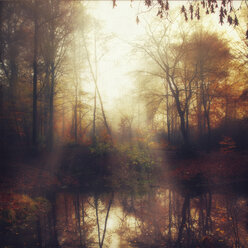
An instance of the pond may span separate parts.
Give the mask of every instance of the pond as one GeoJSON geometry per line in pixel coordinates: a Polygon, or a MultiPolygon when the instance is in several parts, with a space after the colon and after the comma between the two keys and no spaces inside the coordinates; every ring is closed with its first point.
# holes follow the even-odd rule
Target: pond
{"type": "Polygon", "coordinates": [[[248,201],[246,197],[240,196],[233,192],[205,192],[197,196],[183,195],[174,189],[154,188],[142,195],[123,192],[114,193],[94,194],[89,195],[78,192],[62,191],[56,192],[52,216],[44,215],[40,220],[40,239],[42,243],[41,247],[46,247],[51,241],[51,236],[56,237],[58,245],[63,248],[78,247],[108,247],[112,248],[145,247],[245,247],[248,242],[247,225],[247,207],[248,201]]]}
{"type": "MultiPolygon", "coordinates": [[[[39,181],[31,167],[26,172],[30,171],[33,178],[37,181],[28,179],[25,172],[25,180],[33,182],[32,187],[18,188],[14,190],[0,194],[0,242],[2,248],[24,248],[28,247],[49,248],[57,247],[66,248],[153,248],[161,247],[167,248],[197,248],[215,248],[248,247],[248,198],[246,190],[247,182],[240,180],[225,180],[219,176],[219,180],[212,180],[202,173],[188,174],[188,168],[183,160],[183,171],[187,177],[177,177],[179,169],[165,168],[152,163],[141,154],[129,151],[121,156],[110,157],[94,157],[83,154],[77,152],[75,157],[65,156],[61,168],[51,178],[52,172],[43,174],[45,181],[49,181],[49,186],[43,186],[39,181]],[[135,158],[127,160],[127,154],[135,158]]],[[[206,168],[212,168],[208,164],[206,168]]]]}

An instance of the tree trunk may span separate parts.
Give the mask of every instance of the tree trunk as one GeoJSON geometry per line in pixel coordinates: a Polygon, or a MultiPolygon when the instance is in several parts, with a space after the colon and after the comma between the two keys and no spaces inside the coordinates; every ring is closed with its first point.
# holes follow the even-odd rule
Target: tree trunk
{"type": "Polygon", "coordinates": [[[98,233],[98,243],[100,248],[101,248],[101,240],[100,225],[99,221],[98,208],[98,196],[94,196],[94,201],[96,216],[97,227],[98,233]]]}
{"type": "Polygon", "coordinates": [[[48,146],[51,150],[53,148],[54,138],[54,91],[55,77],[55,73],[54,62],[52,62],[51,67],[51,85],[50,89],[49,104],[49,129],[48,136],[49,134],[48,141],[48,146]]]}
{"type": "Polygon", "coordinates": [[[35,10],[34,17],[34,44],[33,63],[33,114],[32,136],[32,143],[35,148],[37,144],[37,60],[38,36],[37,38],[38,32],[37,14],[36,12],[37,7],[37,3],[35,0],[34,12],[35,10]]]}
{"type": "Polygon", "coordinates": [[[102,237],[101,239],[101,236],[100,227],[98,211],[98,196],[95,196],[94,202],[95,200],[95,206],[96,214],[97,224],[98,236],[99,248],[102,248],[104,243],[105,236],[107,228],[107,225],[109,214],[111,208],[112,202],[113,204],[114,193],[111,193],[111,198],[110,198],[105,219],[103,232],[102,237]]]}
{"type": "Polygon", "coordinates": [[[108,135],[109,134],[111,140],[112,142],[112,136],[111,131],[108,124],[105,113],[102,100],[99,89],[97,84],[96,83],[96,88],[100,103],[102,114],[104,121],[105,126],[107,130],[108,135]]]}
{"type": "Polygon", "coordinates": [[[177,110],[180,120],[180,128],[183,139],[184,146],[187,147],[189,142],[188,141],[188,135],[186,127],[185,118],[185,112],[181,107],[181,106],[179,98],[179,92],[178,90],[176,91],[173,89],[172,84],[169,79],[167,79],[167,83],[168,83],[173,96],[174,97],[177,110]]]}
{"type": "Polygon", "coordinates": [[[49,115],[48,117],[49,111],[49,105],[50,87],[50,78],[49,67],[47,63],[45,66],[46,67],[45,72],[45,84],[43,98],[43,107],[44,121],[43,130],[44,138],[46,138],[48,137],[49,123],[49,115]]]}
{"type": "Polygon", "coordinates": [[[169,189],[169,223],[168,232],[169,242],[171,242],[171,238],[172,238],[171,234],[172,222],[172,200],[171,193],[171,189],[169,189]]]}
{"type": "Polygon", "coordinates": [[[11,73],[9,83],[10,84],[9,91],[9,97],[11,105],[11,111],[14,112],[15,112],[16,104],[16,86],[18,79],[18,68],[16,60],[16,54],[13,53],[17,52],[15,48],[13,47],[9,48],[12,50],[12,49],[15,51],[11,51],[10,54],[10,69],[11,73]]]}
{"type": "Polygon", "coordinates": [[[206,211],[206,232],[208,233],[212,231],[212,222],[211,217],[212,201],[212,193],[210,192],[209,191],[208,196],[209,196],[207,200],[207,195],[206,196],[206,201],[207,201],[206,206],[207,204],[206,211]]]}
{"type": "Polygon", "coordinates": [[[82,247],[85,248],[86,248],[86,232],[85,223],[86,225],[85,220],[85,214],[86,216],[84,205],[84,201],[82,200],[81,204],[82,202],[82,223],[83,227],[82,225],[83,229],[83,241],[82,239],[83,243],[82,247]]]}
{"type": "Polygon", "coordinates": [[[79,236],[79,243],[80,247],[84,246],[82,244],[82,238],[81,223],[80,208],[80,200],[79,193],[76,193],[75,206],[75,213],[77,220],[77,224],[79,236]]]}
{"type": "Polygon", "coordinates": [[[198,238],[202,238],[202,236],[204,236],[206,232],[205,230],[204,219],[203,203],[203,199],[202,195],[200,195],[200,199],[198,200],[200,200],[199,213],[199,221],[200,233],[199,231],[200,237],[198,238]]]}
{"type": "Polygon", "coordinates": [[[64,196],[64,201],[65,215],[65,223],[67,230],[69,225],[67,224],[69,224],[68,217],[68,201],[65,193],[64,196]]]}
{"type": "Polygon", "coordinates": [[[210,121],[209,110],[208,110],[206,111],[205,112],[206,120],[207,124],[208,136],[208,146],[210,146],[211,140],[211,130],[210,121]]]}
{"type": "MultiPolygon", "coordinates": [[[[4,100],[3,95],[4,97],[3,91],[3,87],[1,83],[0,88],[0,152],[1,156],[3,151],[4,154],[4,150],[5,146],[4,147],[5,139],[5,134],[6,126],[5,122],[6,122],[4,114],[5,113],[4,108],[4,100]]],[[[2,4],[0,1],[0,5],[2,4]]]]}
{"type": "Polygon", "coordinates": [[[17,92],[18,72],[18,67],[16,59],[17,59],[17,50],[15,46],[13,44],[10,48],[10,69],[11,73],[9,81],[9,96],[10,108],[10,112],[14,121],[13,126],[15,126],[15,134],[18,140],[20,141],[21,137],[20,136],[20,132],[18,123],[16,103],[17,97],[17,92]]]}
{"type": "Polygon", "coordinates": [[[41,228],[41,224],[40,217],[36,217],[38,218],[36,222],[37,230],[37,239],[38,247],[41,248],[42,248],[42,237],[41,228]]]}
{"type": "Polygon", "coordinates": [[[50,231],[50,239],[51,247],[61,248],[60,247],[58,240],[57,227],[57,221],[56,204],[56,196],[54,192],[49,192],[46,198],[50,201],[51,205],[51,210],[49,214],[50,216],[50,218],[48,218],[50,231]]]}
{"type": "Polygon", "coordinates": [[[96,85],[95,87],[94,101],[94,105],[93,118],[93,145],[97,144],[96,143],[96,85]]]}
{"type": "Polygon", "coordinates": [[[182,209],[182,218],[181,223],[179,229],[177,242],[177,246],[179,247],[181,246],[181,242],[183,233],[184,225],[185,227],[186,221],[187,209],[189,208],[190,198],[187,194],[184,199],[184,201],[182,209]]]}
{"type": "Polygon", "coordinates": [[[167,83],[166,85],[166,96],[167,94],[166,101],[166,114],[167,130],[167,134],[168,142],[172,141],[171,140],[170,120],[169,105],[169,87],[167,83]]]}
{"type": "Polygon", "coordinates": [[[77,93],[78,95],[77,90],[77,86],[75,90],[76,95],[75,100],[74,115],[74,140],[77,145],[78,139],[78,120],[77,115],[78,109],[77,111],[78,107],[78,104],[77,93]]]}
{"type": "Polygon", "coordinates": [[[180,112],[179,114],[180,122],[180,127],[183,139],[183,141],[186,148],[189,142],[188,139],[188,135],[185,122],[185,118],[184,113],[180,112]]]}
{"type": "MultiPolygon", "coordinates": [[[[79,121],[78,119],[79,125],[79,135],[81,139],[83,138],[82,135],[82,106],[80,106],[79,109],[79,121]]],[[[81,103],[80,99],[79,100],[81,103]]]]}
{"type": "Polygon", "coordinates": [[[202,91],[200,86],[199,88],[199,84],[197,81],[196,85],[197,91],[196,96],[197,112],[197,123],[198,139],[202,137],[202,104],[201,100],[202,96],[201,98],[202,91]]]}
{"type": "Polygon", "coordinates": [[[64,103],[63,101],[62,108],[62,135],[63,143],[65,139],[64,140],[65,132],[65,112],[64,107],[64,103]]]}

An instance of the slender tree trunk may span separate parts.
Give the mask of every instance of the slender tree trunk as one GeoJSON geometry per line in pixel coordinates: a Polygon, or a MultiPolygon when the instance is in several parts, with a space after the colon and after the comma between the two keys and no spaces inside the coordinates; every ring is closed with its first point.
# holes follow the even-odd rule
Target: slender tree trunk
{"type": "Polygon", "coordinates": [[[238,215],[236,207],[236,199],[235,199],[230,198],[226,200],[226,207],[228,218],[231,222],[234,237],[235,247],[235,248],[239,248],[240,246],[239,230],[238,223],[238,215]]]}
{"type": "Polygon", "coordinates": [[[83,232],[83,248],[86,248],[86,233],[85,229],[86,231],[85,226],[85,213],[84,202],[83,199],[81,203],[82,207],[82,218],[83,232]]]}
{"type": "Polygon", "coordinates": [[[101,110],[104,122],[104,124],[107,130],[107,132],[110,137],[111,142],[112,142],[112,138],[111,131],[108,124],[104,109],[103,103],[100,92],[98,86],[98,68],[97,64],[98,64],[97,58],[97,54],[96,47],[97,49],[96,42],[96,37],[94,37],[94,59],[95,69],[93,69],[92,62],[90,58],[90,57],[86,43],[85,39],[85,35],[83,33],[84,45],[84,46],[86,50],[87,58],[90,69],[91,74],[95,85],[95,89],[98,96],[100,102],[101,110]]]}
{"type": "Polygon", "coordinates": [[[205,220],[206,226],[206,232],[208,233],[212,231],[212,222],[211,217],[212,201],[212,194],[210,191],[208,194],[208,200],[207,198],[207,194],[206,197],[207,202],[206,205],[207,205],[206,210],[206,222],[205,220]]]}
{"type": "Polygon", "coordinates": [[[172,222],[172,200],[171,193],[171,189],[169,189],[169,224],[168,233],[169,241],[170,243],[172,238],[171,234],[172,222]]]}
{"type": "Polygon", "coordinates": [[[94,198],[95,204],[96,216],[97,222],[98,236],[99,248],[102,248],[104,243],[105,235],[106,235],[107,225],[109,214],[111,208],[112,202],[113,204],[114,193],[111,193],[111,198],[110,198],[105,219],[103,232],[102,237],[101,239],[101,235],[100,226],[99,220],[98,209],[98,196],[95,196],[95,200],[94,198]]]}
{"type": "Polygon", "coordinates": [[[185,147],[187,146],[189,142],[188,139],[188,135],[186,127],[185,118],[184,113],[180,112],[179,114],[180,122],[180,128],[182,135],[185,147]]]}
{"type": "Polygon", "coordinates": [[[52,210],[53,226],[53,236],[54,234],[53,241],[54,247],[59,248],[60,246],[58,241],[57,226],[56,227],[57,223],[56,207],[56,199],[52,204],[52,210]]]}
{"type": "Polygon", "coordinates": [[[55,21],[55,16],[54,15],[56,12],[55,8],[59,8],[59,4],[55,4],[58,2],[54,1],[51,1],[50,7],[51,11],[51,19],[52,17],[50,24],[49,39],[51,52],[49,55],[49,63],[51,80],[50,84],[49,105],[49,127],[48,136],[49,134],[48,141],[48,147],[51,151],[52,150],[54,145],[54,102],[55,82],[55,65],[56,59],[55,61],[56,55],[56,43],[55,36],[56,38],[55,21]]]}
{"type": "Polygon", "coordinates": [[[54,138],[54,91],[55,77],[55,73],[54,62],[52,62],[51,67],[51,85],[50,89],[49,106],[49,134],[48,141],[49,139],[48,145],[51,150],[53,148],[54,138]]]}
{"type": "MultiPolygon", "coordinates": [[[[211,133],[210,116],[210,101],[209,96],[207,92],[207,89],[204,89],[204,87],[202,84],[202,100],[204,111],[204,129],[206,129],[206,123],[207,125],[207,132],[208,136],[207,147],[209,148],[211,141],[211,133]]],[[[206,85],[205,87],[207,87],[206,85]]],[[[202,83],[203,85],[203,82],[202,83]]]]}
{"type": "Polygon", "coordinates": [[[189,137],[189,110],[187,105],[185,113],[186,125],[186,132],[189,137]]]}
{"type": "Polygon", "coordinates": [[[102,248],[103,246],[104,241],[107,228],[107,223],[109,215],[109,213],[111,208],[112,202],[113,204],[114,193],[112,193],[111,196],[107,210],[107,212],[105,220],[103,234],[102,238],[101,245],[100,247],[102,248]]]}
{"type": "Polygon", "coordinates": [[[13,47],[14,46],[10,47],[11,51],[10,52],[10,68],[11,74],[9,82],[10,84],[9,90],[10,108],[11,108],[10,111],[11,112],[13,116],[16,133],[18,140],[21,141],[20,133],[17,115],[17,107],[16,103],[17,97],[17,91],[18,73],[18,67],[16,59],[17,48],[13,47]]]}
{"type": "Polygon", "coordinates": [[[190,200],[189,203],[187,211],[187,222],[188,224],[186,225],[187,235],[187,246],[190,247],[190,243],[192,242],[191,235],[191,229],[192,227],[191,222],[192,224],[191,220],[190,205],[190,200]]]}
{"type": "MultiPolygon", "coordinates": [[[[16,108],[16,96],[17,98],[16,90],[17,84],[16,86],[18,79],[18,68],[16,60],[16,54],[14,54],[14,51],[12,51],[10,57],[11,55],[10,62],[10,69],[11,73],[9,83],[10,84],[9,91],[9,97],[11,105],[11,111],[15,112],[16,108]]],[[[11,47],[10,49],[17,50],[15,49],[11,47]]]]}
{"type": "Polygon", "coordinates": [[[171,140],[172,142],[175,141],[175,121],[174,108],[172,108],[171,113],[171,140]]]}
{"type": "Polygon", "coordinates": [[[76,94],[75,101],[74,116],[74,138],[76,145],[78,141],[78,120],[77,115],[78,109],[77,111],[78,107],[78,98],[77,94],[78,94],[77,90],[77,86],[76,85],[75,94],[76,94]]]}
{"type": "Polygon", "coordinates": [[[76,194],[75,207],[75,214],[77,219],[77,223],[79,236],[79,244],[81,248],[82,246],[82,238],[81,223],[80,208],[80,204],[79,193],[76,194]]]}
{"type": "Polygon", "coordinates": [[[62,108],[62,137],[64,143],[65,129],[65,114],[64,103],[63,101],[62,108]]]}
{"type": "Polygon", "coordinates": [[[185,112],[182,110],[179,98],[179,93],[176,93],[173,89],[171,83],[169,83],[170,89],[174,97],[177,110],[180,120],[180,128],[183,139],[183,141],[186,148],[188,144],[188,136],[186,127],[185,118],[185,112]]]}
{"type": "Polygon", "coordinates": [[[37,15],[36,10],[37,12],[37,4],[36,0],[35,0],[35,4],[34,9],[35,13],[34,14],[34,43],[33,62],[33,115],[32,136],[32,143],[35,148],[37,144],[37,57],[38,43],[38,30],[37,15]]]}
{"type": "Polygon", "coordinates": [[[65,220],[66,228],[68,228],[68,223],[69,225],[68,218],[68,202],[66,196],[66,194],[64,194],[64,201],[65,215],[65,220]]]}
{"type": "Polygon", "coordinates": [[[171,125],[170,120],[169,104],[169,87],[167,83],[166,86],[166,95],[167,93],[166,102],[166,114],[167,130],[167,134],[168,142],[172,141],[171,140],[171,132],[170,128],[171,130],[170,125],[171,125]]]}
{"type": "Polygon", "coordinates": [[[54,192],[49,192],[48,196],[47,194],[47,198],[51,203],[51,207],[50,218],[47,220],[49,220],[50,236],[51,247],[61,248],[60,247],[58,240],[57,225],[57,220],[56,203],[56,196],[54,192]]]}
{"type": "Polygon", "coordinates": [[[199,87],[199,83],[197,82],[196,81],[196,86],[197,90],[196,95],[197,113],[197,123],[198,139],[202,137],[202,111],[201,94],[201,87],[199,87]]]}
{"type": "MultiPolygon", "coordinates": [[[[4,150],[5,146],[4,148],[5,138],[5,130],[6,130],[5,126],[6,124],[5,125],[4,111],[5,113],[4,108],[4,102],[3,95],[4,97],[3,91],[3,87],[1,83],[0,88],[0,152],[1,156],[3,151],[4,154],[4,150]]],[[[0,3],[0,7],[2,5],[1,1],[0,3]]]]}
{"type": "Polygon", "coordinates": [[[184,201],[182,209],[182,215],[181,219],[182,217],[181,223],[179,229],[177,241],[177,246],[180,247],[181,245],[181,243],[183,232],[184,227],[186,223],[187,211],[189,207],[190,202],[190,198],[187,194],[184,199],[184,201]]]}
{"type": "Polygon", "coordinates": [[[100,248],[101,248],[101,234],[99,221],[98,208],[98,196],[94,196],[95,211],[96,213],[97,229],[98,231],[98,243],[100,248]]]}
{"type": "Polygon", "coordinates": [[[203,207],[204,209],[203,202],[203,198],[201,194],[200,197],[200,202],[199,217],[199,221],[200,233],[199,231],[200,237],[198,238],[201,238],[206,233],[204,221],[204,214],[203,207]]]}
{"type": "MultiPolygon", "coordinates": [[[[79,121],[78,119],[79,125],[79,135],[81,139],[83,138],[82,135],[82,106],[80,106],[79,109],[79,121]]],[[[79,100],[81,103],[80,99],[79,100]]]]}
{"type": "Polygon", "coordinates": [[[100,92],[97,83],[96,85],[97,95],[98,95],[100,103],[102,114],[104,121],[105,126],[110,137],[110,138],[112,142],[112,136],[111,131],[108,124],[105,113],[102,100],[100,92]]]}
{"type": "Polygon", "coordinates": [[[44,124],[43,128],[44,128],[43,132],[44,134],[44,138],[46,138],[48,137],[49,123],[49,119],[48,115],[49,111],[49,104],[50,86],[50,78],[49,67],[47,63],[45,66],[45,84],[43,98],[43,104],[44,120],[44,124]]]}
{"type": "Polygon", "coordinates": [[[210,121],[209,110],[207,110],[206,113],[206,118],[208,133],[208,145],[210,145],[211,139],[211,130],[210,121]]]}
{"type": "Polygon", "coordinates": [[[74,57],[73,62],[73,68],[74,72],[73,74],[75,91],[75,95],[74,112],[74,141],[76,145],[78,142],[78,85],[78,79],[76,61],[76,50],[75,37],[73,34],[73,53],[74,57]]]}
{"type": "Polygon", "coordinates": [[[42,239],[41,224],[39,216],[36,222],[37,230],[37,239],[38,247],[41,248],[42,248],[43,244],[42,246],[42,239]]]}
{"type": "Polygon", "coordinates": [[[96,142],[96,85],[95,87],[94,101],[94,105],[93,118],[93,143],[95,146],[96,142]]]}

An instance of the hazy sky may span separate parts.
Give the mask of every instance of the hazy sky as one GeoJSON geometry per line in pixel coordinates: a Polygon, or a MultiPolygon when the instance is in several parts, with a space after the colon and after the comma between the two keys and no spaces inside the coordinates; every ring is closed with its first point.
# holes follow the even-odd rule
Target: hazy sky
{"type": "MultiPolygon", "coordinates": [[[[144,18],[148,21],[155,17],[157,12],[155,8],[151,11],[147,11],[147,7],[143,5],[143,1],[117,1],[117,5],[114,9],[112,1],[88,1],[86,5],[89,13],[100,21],[102,25],[102,32],[108,34],[113,34],[115,38],[108,42],[110,48],[101,61],[99,71],[99,87],[101,91],[105,106],[109,111],[112,107],[116,107],[119,98],[125,97],[134,87],[134,78],[130,75],[130,71],[134,71],[138,62],[135,58],[135,54],[131,54],[132,48],[128,43],[138,40],[145,35],[145,25],[144,18]],[[139,24],[136,23],[136,18],[138,15],[140,20],[139,24]]],[[[203,22],[211,31],[218,31],[222,30],[225,33],[234,35],[234,33],[230,27],[218,25],[218,15],[209,15],[208,20],[203,22]],[[211,25],[210,19],[213,19],[213,25],[211,25]]],[[[172,7],[172,2],[170,2],[170,12],[176,4],[181,6],[182,2],[176,1],[172,7]]],[[[182,17],[177,9],[174,19],[180,18],[182,17]]]]}
{"type": "Polygon", "coordinates": [[[134,70],[135,65],[134,56],[131,56],[131,47],[129,43],[136,40],[139,36],[144,35],[144,27],[141,23],[137,26],[136,20],[137,14],[140,8],[138,2],[132,3],[128,1],[121,1],[117,3],[117,7],[113,8],[113,5],[111,1],[91,1],[87,3],[87,9],[93,9],[89,11],[94,17],[100,20],[103,28],[103,33],[109,34],[113,34],[114,38],[109,43],[109,50],[101,61],[99,71],[99,86],[107,108],[111,107],[114,103],[116,99],[121,97],[128,93],[133,86],[132,79],[129,74],[130,71],[134,70]]]}

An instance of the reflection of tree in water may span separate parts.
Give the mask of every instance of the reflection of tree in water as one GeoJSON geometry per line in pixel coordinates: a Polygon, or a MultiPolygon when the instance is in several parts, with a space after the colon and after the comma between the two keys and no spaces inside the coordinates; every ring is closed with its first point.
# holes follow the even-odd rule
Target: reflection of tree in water
{"type": "Polygon", "coordinates": [[[107,225],[110,209],[113,202],[114,194],[112,193],[110,197],[108,204],[107,202],[107,206],[106,215],[104,219],[103,217],[104,222],[104,226],[101,230],[99,214],[99,197],[98,195],[94,195],[94,206],[96,214],[97,226],[98,240],[99,248],[102,248],[104,243],[105,235],[106,235],[107,225]]]}
{"type": "Polygon", "coordinates": [[[95,193],[93,197],[77,193],[59,193],[57,199],[57,216],[58,220],[57,227],[59,240],[62,247],[100,247],[100,248],[104,246],[104,241],[108,241],[107,232],[107,227],[109,216],[110,211],[113,201],[114,195],[113,193],[104,195],[99,195],[95,193]]]}
{"type": "Polygon", "coordinates": [[[33,200],[28,196],[15,195],[10,203],[13,207],[10,212],[5,212],[5,216],[1,216],[1,221],[7,225],[7,218],[12,218],[9,227],[5,227],[5,233],[1,230],[1,245],[10,244],[14,247],[32,247],[51,248],[55,247],[68,248],[78,247],[83,248],[105,247],[116,248],[139,247],[147,248],[156,247],[198,247],[202,248],[212,247],[216,248],[233,247],[238,248],[245,247],[248,242],[247,227],[247,198],[239,196],[229,189],[224,192],[219,190],[213,192],[203,191],[199,194],[191,194],[189,190],[181,191],[173,189],[153,188],[148,192],[140,194],[133,192],[121,192],[98,194],[92,192],[92,195],[68,190],[54,193],[46,200],[40,197],[33,200]],[[24,205],[22,209],[20,204],[24,205]]]}
{"type": "Polygon", "coordinates": [[[57,197],[57,215],[58,221],[57,226],[60,243],[62,247],[87,247],[91,246],[94,241],[94,239],[91,234],[91,232],[94,226],[93,220],[90,217],[88,209],[89,207],[88,197],[86,197],[78,193],[60,193],[57,197]]]}
{"type": "Polygon", "coordinates": [[[155,192],[142,196],[137,196],[134,201],[130,199],[123,200],[124,206],[124,211],[128,212],[132,209],[131,215],[135,218],[131,227],[127,217],[122,219],[120,234],[130,241],[133,247],[244,247],[248,240],[244,220],[248,201],[229,194],[217,194],[205,193],[192,198],[188,195],[182,196],[177,192],[173,190],[156,190],[155,192]]]}

